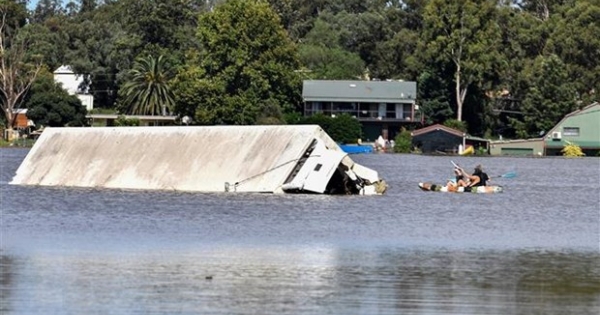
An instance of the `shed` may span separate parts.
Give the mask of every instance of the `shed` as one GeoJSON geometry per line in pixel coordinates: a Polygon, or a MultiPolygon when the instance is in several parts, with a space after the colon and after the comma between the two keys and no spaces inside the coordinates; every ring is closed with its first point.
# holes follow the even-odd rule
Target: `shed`
{"type": "Polygon", "coordinates": [[[524,156],[541,156],[544,151],[544,138],[535,138],[533,139],[500,140],[490,142],[490,154],[493,155],[524,156]]]}
{"type": "Polygon", "coordinates": [[[412,137],[412,146],[418,148],[424,153],[433,153],[454,154],[459,153],[459,147],[473,146],[477,150],[484,148],[487,152],[489,149],[489,140],[471,136],[462,131],[439,124],[435,124],[421,129],[415,130],[411,133],[412,137]]]}

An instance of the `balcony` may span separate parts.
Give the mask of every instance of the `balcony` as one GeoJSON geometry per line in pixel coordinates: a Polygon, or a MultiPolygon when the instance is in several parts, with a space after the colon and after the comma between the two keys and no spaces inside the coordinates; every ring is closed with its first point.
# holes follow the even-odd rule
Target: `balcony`
{"type": "Polygon", "coordinates": [[[419,122],[421,119],[421,113],[414,109],[414,104],[384,104],[362,103],[326,103],[312,102],[305,104],[304,113],[305,116],[311,116],[320,113],[327,116],[331,116],[343,114],[347,114],[356,118],[362,122],[397,122],[402,123],[419,122]]]}

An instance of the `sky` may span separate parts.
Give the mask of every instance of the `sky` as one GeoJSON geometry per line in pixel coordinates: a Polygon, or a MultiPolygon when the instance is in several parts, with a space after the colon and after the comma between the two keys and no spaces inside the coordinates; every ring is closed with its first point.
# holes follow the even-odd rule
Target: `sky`
{"type": "Polygon", "coordinates": [[[36,3],[37,5],[38,0],[29,0],[28,7],[29,10],[31,10],[35,9],[36,3]]]}

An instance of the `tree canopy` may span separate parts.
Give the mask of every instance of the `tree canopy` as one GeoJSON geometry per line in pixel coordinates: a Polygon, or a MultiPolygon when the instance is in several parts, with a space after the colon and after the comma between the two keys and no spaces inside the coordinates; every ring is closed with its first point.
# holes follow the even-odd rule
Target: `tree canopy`
{"type": "MultiPolygon", "coordinates": [[[[418,85],[418,103],[427,123],[442,123],[450,118],[465,121],[470,133],[476,135],[537,136],[569,111],[600,100],[600,38],[600,3],[596,0],[495,1],[393,0],[380,1],[334,0],[209,0],[74,0],[68,1],[40,0],[30,13],[22,0],[0,0],[4,18],[2,63],[22,68],[12,81],[26,83],[37,79],[32,71],[43,65],[51,70],[68,64],[88,82],[97,108],[121,109],[128,89],[137,80],[131,74],[139,58],[162,56],[174,76],[166,82],[173,96],[172,114],[193,117],[193,124],[234,124],[285,123],[284,118],[301,116],[301,79],[367,79],[416,81],[418,85]],[[15,54],[19,47],[24,48],[22,54],[15,54]]],[[[17,108],[25,95],[37,92],[25,83],[10,96],[3,94],[3,103],[17,108]]]]}

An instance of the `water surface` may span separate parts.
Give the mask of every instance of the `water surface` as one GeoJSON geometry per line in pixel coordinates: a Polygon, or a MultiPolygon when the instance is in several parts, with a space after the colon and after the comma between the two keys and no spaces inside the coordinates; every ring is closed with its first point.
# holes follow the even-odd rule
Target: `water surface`
{"type": "Polygon", "coordinates": [[[385,196],[343,196],[162,192],[16,186],[8,184],[28,150],[0,149],[1,236],[0,259],[0,314],[599,314],[600,306],[600,159],[436,157],[411,155],[373,154],[352,156],[356,161],[379,171],[391,187],[385,196]],[[442,182],[452,176],[451,160],[470,168],[480,162],[491,176],[517,171],[517,178],[493,180],[506,188],[504,194],[482,195],[421,192],[416,185],[420,181],[442,182]]]}

